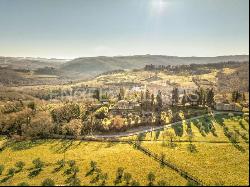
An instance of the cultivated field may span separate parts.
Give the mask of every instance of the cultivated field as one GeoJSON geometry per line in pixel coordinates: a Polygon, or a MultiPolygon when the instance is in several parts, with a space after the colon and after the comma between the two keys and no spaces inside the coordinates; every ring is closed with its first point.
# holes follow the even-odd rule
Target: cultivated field
{"type": "Polygon", "coordinates": [[[82,142],[72,141],[47,140],[43,141],[42,140],[33,143],[29,142],[24,142],[13,144],[1,153],[0,163],[6,166],[6,170],[1,177],[1,181],[6,177],[8,169],[14,167],[15,163],[19,161],[25,162],[25,167],[23,171],[14,175],[14,176],[5,182],[2,182],[0,185],[16,185],[23,181],[28,183],[31,185],[40,185],[43,180],[47,178],[53,179],[57,185],[64,185],[68,175],[63,174],[67,167],[64,168],[59,172],[53,174],[53,170],[57,167],[56,162],[61,159],[70,160],[75,160],[80,170],[78,176],[81,181],[81,185],[96,185],[100,183],[90,183],[92,176],[85,176],[89,169],[90,160],[96,161],[102,171],[108,173],[109,177],[107,184],[112,185],[115,178],[117,167],[124,167],[125,171],[131,173],[134,179],[138,181],[142,185],[147,185],[147,174],[152,171],[156,176],[156,180],[164,180],[170,185],[186,185],[187,181],[170,169],[166,168],[161,168],[159,164],[135,149],[131,145],[119,143],[82,142]],[[32,160],[37,158],[40,158],[46,165],[42,172],[37,177],[29,178],[28,176],[32,167],[32,160]]]}
{"type": "Polygon", "coordinates": [[[143,141],[142,146],[155,153],[164,154],[167,160],[175,164],[181,168],[197,177],[208,185],[247,185],[249,182],[249,124],[239,116],[231,117],[218,115],[213,119],[209,119],[215,128],[215,133],[209,132],[202,134],[195,124],[200,123],[197,121],[203,121],[203,124],[208,124],[207,119],[195,120],[190,123],[193,134],[193,139],[190,141],[185,130],[186,122],[183,126],[184,131],[182,137],[174,137],[174,146],[170,146],[169,137],[165,137],[166,131],[174,133],[177,127],[159,132],[153,133],[148,133],[144,136],[144,140],[159,140],[157,141],[143,141]],[[228,128],[230,133],[235,133],[237,143],[234,142],[225,135],[224,127],[228,128]],[[193,145],[193,150],[190,149],[190,145],[193,145]]]}
{"type": "MultiPolygon", "coordinates": [[[[54,169],[58,167],[57,162],[59,160],[66,159],[64,161],[75,160],[80,171],[77,175],[81,182],[81,185],[100,185],[102,180],[92,183],[94,175],[85,176],[90,168],[90,162],[95,161],[100,169],[109,176],[106,185],[114,185],[114,181],[116,177],[116,170],[121,167],[131,174],[133,179],[137,181],[142,185],[148,185],[147,174],[152,171],[156,177],[155,185],[160,181],[165,181],[167,185],[188,185],[188,181],[173,170],[167,167],[161,167],[160,163],[144,153],[125,142],[85,142],[66,140],[40,140],[35,142],[26,141],[15,143],[11,143],[4,149],[0,153],[0,164],[4,165],[5,169],[3,173],[0,177],[1,182],[0,185],[16,185],[23,181],[33,185],[40,185],[43,180],[47,178],[53,179],[57,185],[66,185],[68,176],[64,172],[70,167],[66,164],[59,172],[53,173],[54,169]],[[46,165],[36,177],[28,177],[33,167],[32,161],[39,157],[46,165]],[[15,167],[15,163],[19,161],[24,161],[25,165],[22,171],[15,174],[8,178],[8,170],[15,167]]],[[[159,155],[165,155],[165,159],[197,178],[201,180],[207,185],[248,185],[249,177],[249,145],[248,141],[249,135],[249,124],[240,117],[217,116],[215,120],[211,120],[215,127],[216,136],[209,132],[202,135],[199,130],[195,125],[195,121],[190,122],[194,135],[191,143],[195,148],[191,152],[189,148],[190,143],[186,134],[184,132],[182,137],[175,136],[174,141],[175,146],[169,146],[168,136],[163,135],[165,131],[150,133],[144,135],[140,142],[142,146],[159,155]],[[222,129],[228,127],[229,131],[239,132],[239,136],[236,143],[232,143],[222,129]]],[[[2,137],[0,146],[6,141],[2,137]]],[[[135,140],[139,137],[130,137],[129,139],[135,140]]],[[[126,184],[124,181],[119,185],[126,184]]],[[[199,121],[208,120],[204,118],[199,121]]]]}

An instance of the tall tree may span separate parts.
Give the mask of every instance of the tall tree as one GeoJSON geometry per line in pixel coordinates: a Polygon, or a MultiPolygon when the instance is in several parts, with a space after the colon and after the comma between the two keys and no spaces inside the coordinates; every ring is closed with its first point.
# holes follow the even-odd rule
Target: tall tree
{"type": "Polygon", "coordinates": [[[232,102],[235,102],[236,98],[236,92],[234,91],[233,90],[232,94],[231,98],[232,96],[232,102]]]}
{"type": "Polygon", "coordinates": [[[236,102],[238,102],[242,99],[241,96],[242,96],[239,90],[238,92],[237,90],[236,95],[236,102]]]}
{"type": "Polygon", "coordinates": [[[100,98],[100,93],[99,89],[96,89],[94,92],[93,98],[97,99],[99,102],[100,98]]]}
{"type": "Polygon", "coordinates": [[[210,107],[214,106],[215,101],[214,98],[214,93],[213,88],[211,89],[209,89],[207,95],[207,105],[210,107]]]}
{"type": "Polygon", "coordinates": [[[244,92],[242,94],[242,100],[245,101],[246,101],[246,96],[244,92]]]}
{"type": "Polygon", "coordinates": [[[184,92],[183,96],[182,101],[181,101],[183,106],[185,106],[187,102],[187,97],[186,90],[184,90],[184,92]]]}
{"type": "Polygon", "coordinates": [[[122,88],[120,88],[120,91],[118,97],[119,100],[123,100],[125,97],[125,90],[122,86],[122,88]]]}
{"type": "Polygon", "coordinates": [[[155,105],[155,100],[154,102],[155,99],[154,94],[151,94],[151,111],[154,111],[155,105]]]}
{"type": "Polygon", "coordinates": [[[235,102],[239,102],[241,98],[243,95],[242,96],[238,90],[237,91],[233,91],[232,94],[232,101],[235,102]]]}
{"type": "Polygon", "coordinates": [[[140,95],[141,99],[140,97],[141,103],[141,111],[143,111],[145,106],[144,105],[144,92],[142,90],[140,95]]]}
{"type": "Polygon", "coordinates": [[[141,102],[143,102],[144,98],[144,94],[142,90],[141,92],[141,96],[140,94],[141,98],[141,102]]]}
{"type": "Polygon", "coordinates": [[[200,105],[204,105],[205,103],[205,92],[203,88],[200,88],[197,92],[198,99],[197,104],[200,105]]]}
{"type": "Polygon", "coordinates": [[[157,106],[156,109],[157,107],[157,112],[161,112],[163,107],[163,103],[161,90],[160,92],[159,90],[156,98],[157,102],[157,106]]]}
{"type": "Polygon", "coordinates": [[[150,93],[148,89],[146,91],[146,100],[150,100],[150,93]]]}
{"type": "Polygon", "coordinates": [[[172,106],[177,105],[179,102],[179,89],[178,88],[174,88],[172,92],[172,106]]]}
{"type": "Polygon", "coordinates": [[[146,94],[145,106],[145,110],[148,111],[149,111],[151,107],[150,108],[151,103],[150,99],[151,101],[151,96],[149,91],[147,88],[146,92],[145,96],[146,94]]]}

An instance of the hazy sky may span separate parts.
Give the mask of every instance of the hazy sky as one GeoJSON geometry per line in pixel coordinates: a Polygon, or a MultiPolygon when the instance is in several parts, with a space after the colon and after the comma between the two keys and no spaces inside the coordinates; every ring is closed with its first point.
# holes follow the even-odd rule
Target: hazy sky
{"type": "Polygon", "coordinates": [[[249,0],[0,0],[0,56],[23,56],[69,58],[84,56],[109,56],[143,54],[158,54],[184,56],[211,56],[237,54],[248,54],[249,48],[249,0]]]}

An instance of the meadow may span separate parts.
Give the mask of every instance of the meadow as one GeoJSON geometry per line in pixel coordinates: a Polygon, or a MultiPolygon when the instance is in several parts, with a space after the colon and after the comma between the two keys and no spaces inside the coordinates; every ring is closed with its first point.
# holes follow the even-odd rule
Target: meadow
{"type": "Polygon", "coordinates": [[[71,160],[75,160],[76,164],[79,168],[78,178],[80,179],[82,185],[101,185],[98,183],[91,183],[92,177],[94,176],[85,176],[89,169],[90,161],[95,161],[102,171],[109,175],[106,185],[114,185],[115,175],[116,177],[116,171],[119,167],[123,167],[125,171],[130,173],[134,180],[138,181],[142,185],[147,185],[147,174],[151,172],[155,173],[156,179],[158,181],[163,180],[170,185],[186,185],[187,181],[169,168],[161,168],[159,164],[132,147],[130,144],[116,143],[84,142],[65,140],[39,140],[41,141],[32,142],[28,141],[11,144],[4,151],[0,152],[0,164],[3,164],[6,168],[0,178],[1,182],[0,185],[17,185],[21,182],[25,182],[31,185],[40,185],[44,179],[49,178],[53,179],[57,185],[64,185],[67,178],[67,175],[63,173],[68,169],[66,165],[61,171],[54,173],[53,171],[57,166],[56,161],[63,159],[67,161],[71,160]],[[30,178],[29,174],[32,170],[32,161],[37,158],[39,158],[45,163],[45,167],[38,176],[30,178]],[[4,180],[8,174],[8,169],[13,168],[16,162],[23,161],[25,165],[24,169],[6,181],[4,180]]]}
{"type": "MultiPolygon", "coordinates": [[[[160,131],[161,132],[148,133],[143,136],[142,146],[159,155],[165,155],[165,158],[170,162],[175,164],[187,172],[191,173],[196,177],[203,181],[207,185],[249,185],[249,123],[239,116],[230,117],[218,115],[211,121],[215,128],[215,133],[210,132],[203,134],[200,131],[196,126],[197,121],[191,121],[191,127],[193,134],[192,140],[190,141],[185,128],[186,123],[183,124],[184,130],[183,136],[177,136],[173,138],[173,145],[170,145],[169,137],[164,137],[164,133],[174,131],[175,127],[171,129],[160,131]],[[235,132],[237,142],[232,142],[225,134],[224,127],[228,128],[230,133],[235,132]],[[223,123],[225,126],[221,127],[223,123]]],[[[206,121],[206,125],[208,122],[204,118],[198,121],[206,121]]]]}
{"type": "MultiPolygon", "coordinates": [[[[90,169],[90,161],[97,162],[97,166],[103,173],[107,173],[108,177],[106,181],[106,185],[113,185],[117,175],[117,169],[120,167],[124,168],[124,172],[130,173],[132,177],[131,181],[137,182],[141,185],[148,185],[147,174],[152,171],[156,177],[155,184],[165,181],[165,185],[191,185],[188,181],[176,172],[168,167],[162,167],[159,163],[149,156],[125,142],[88,142],[68,140],[39,140],[34,141],[10,142],[0,153],[0,165],[4,165],[5,169],[0,177],[0,186],[9,185],[17,185],[23,182],[33,185],[40,185],[45,178],[52,178],[56,185],[69,185],[67,180],[68,176],[66,172],[69,168],[68,164],[62,167],[58,172],[53,172],[58,166],[57,161],[62,160],[67,161],[74,160],[79,168],[77,175],[81,185],[89,185],[93,186],[102,184],[102,180],[95,181],[95,175],[86,175],[90,169]],[[30,174],[34,168],[32,161],[38,158],[46,164],[38,175],[31,177],[30,174]],[[19,161],[26,163],[22,170],[9,177],[9,170],[16,167],[15,165],[19,161]]],[[[230,131],[236,131],[240,134],[247,133],[247,139],[249,136],[249,123],[239,116],[230,117],[226,116],[218,116],[212,121],[216,130],[216,136],[209,132],[204,136],[196,126],[196,122],[192,121],[191,126],[194,136],[191,143],[186,133],[183,133],[183,136],[174,138],[174,146],[168,146],[169,141],[168,137],[164,137],[163,132],[168,131],[174,132],[174,128],[157,132],[144,134],[143,139],[141,136],[140,143],[142,146],[159,155],[163,155],[166,160],[172,163],[201,180],[207,185],[248,185],[249,177],[249,143],[245,136],[243,138],[239,136],[236,143],[232,143],[224,133],[223,129],[226,125],[230,131]],[[189,148],[190,144],[195,146],[192,152],[189,148]],[[223,128],[221,123],[226,124],[223,128]]],[[[0,146],[3,146],[6,139],[1,137],[0,142],[0,146]]],[[[138,137],[129,137],[130,140],[138,140],[138,137]]],[[[126,185],[125,180],[117,185],[126,185]]],[[[183,126],[185,130],[185,121],[183,126]]]]}

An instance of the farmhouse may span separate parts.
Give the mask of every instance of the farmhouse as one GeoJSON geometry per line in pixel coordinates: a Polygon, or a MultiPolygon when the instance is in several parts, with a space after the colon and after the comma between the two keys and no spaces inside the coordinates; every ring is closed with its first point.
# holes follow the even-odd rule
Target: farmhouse
{"type": "Polygon", "coordinates": [[[242,110],[242,106],[238,105],[240,104],[232,103],[216,103],[215,108],[216,110],[221,111],[230,111],[241,112],[242,110]]]}
{"type": "Polygon", "coordinates": [[[132,105],[129,105],[131,104],[127,101],[125,100],[121,100],[119,101],[118,101],[116,106],[117,106],[118,109],[133,109],[132,105]]]}
{"type": "Polygon", "coordinates": [[[117,102],[116,105],[110,108],[110,112],[114,115],[126,115],[130,113],[139,114],[140,110],[140,108],[141,108],[139,103],[131,101],[130,102],[125,100],[121,100],[117,102]]]}
{"type": "Polygon", "coordinates": [[[169,95],[172,91],[172,87],[168,86],[166,86],[150,83],[152,84],[148,84],[146,88],[146,89],[151,90],[149,91],[155,95],[157,95],[160,90],[163,96],[164,95],[169,95]]]}

